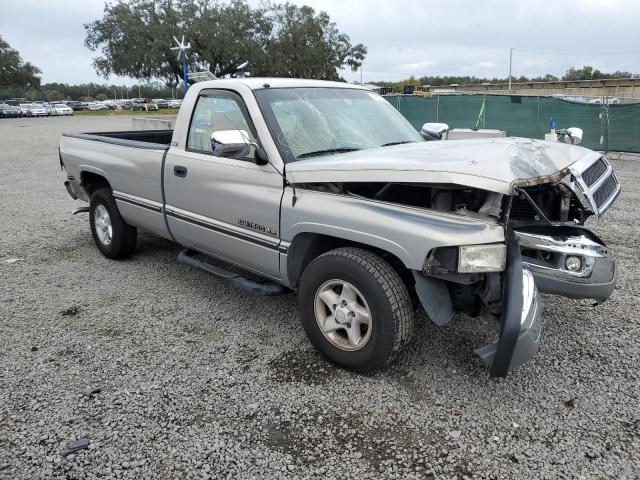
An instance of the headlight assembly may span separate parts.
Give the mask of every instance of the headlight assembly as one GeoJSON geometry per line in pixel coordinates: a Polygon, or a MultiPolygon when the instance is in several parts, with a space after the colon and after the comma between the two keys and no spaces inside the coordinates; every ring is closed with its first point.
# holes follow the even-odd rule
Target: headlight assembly
{"type": "Polygon", "coordinates": [[[505,269],[506,261],[506,245],[501,243],[496,244],[470,245],[460,246],[458,258],[458,272],[463,273],[500,272],[505,269]]]}

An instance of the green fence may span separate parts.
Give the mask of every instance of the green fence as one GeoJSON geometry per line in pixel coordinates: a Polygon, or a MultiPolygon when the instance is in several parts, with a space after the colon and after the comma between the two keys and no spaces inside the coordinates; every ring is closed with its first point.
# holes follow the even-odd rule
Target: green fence
{"type": "Polygon", "coordinates": [[[508,136],[517,136],[542,139],[549,130],[551,117],[557,120],[557,129],[572,127],[578,127],[584,130],[582,145],[592,149],[613,151],[640,152],[640,103],[611,104],[612,100],[605,99],[605,104],[582,103],[553,97],[533,96],[483,95],[436,95],[429,97],[414,95],[392,95],[386,97],[410,122],[418,130],[425,122],[443,122],[449,124],[450,128],[474,128],[477,123],[483,101],[485,102],[484,116],[480,118],[479,127],[505,130],[508,136]]]}

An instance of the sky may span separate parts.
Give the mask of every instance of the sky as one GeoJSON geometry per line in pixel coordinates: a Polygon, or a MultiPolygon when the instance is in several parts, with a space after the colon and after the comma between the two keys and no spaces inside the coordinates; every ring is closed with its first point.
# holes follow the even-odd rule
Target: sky
{"type": "MultiPolygon", "coordinates": [[[[341,31],[349,35],[353,44],[363,42],[369,50],[361,71],[364,83],[379,80],[399,81],[413,75],[474,75],[480,77],[507,77],[509,68],[509,49],[513,47],[513,75],[539,76],[548,73],[561,75],[571,66],[591,65],[603,71],[622,70],[640,74],[640,0],[574,0],[565,2],[533,0],[457,0],[437,1],[415,0],[288,0],[296,4],[306,4],[328,13],[341,31]]],[[[0,35],[28,61],[42,69],[42,82],[81,83],[92,82],[133,84],[134,80],[112,76],[107,80],[97,75],[91,61],[97,54],[84,47],[85,30],[82,25],[102,16],[105,0],[0,0],[0,35]]],[[[360,81],[360,72],[343,71],[342,75],[349,81],[360,81]]],[[[257,6],[261,0],[249,0],[250,5],[257,6]]]]}

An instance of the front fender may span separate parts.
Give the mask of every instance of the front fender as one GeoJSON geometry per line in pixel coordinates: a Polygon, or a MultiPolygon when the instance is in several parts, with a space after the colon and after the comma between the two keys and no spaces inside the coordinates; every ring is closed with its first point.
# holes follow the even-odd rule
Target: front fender
{"type": "Polygon", "coordinates": [[[426,209],[415,208],[351,196],[307,190],[299,188],[296,191],[296,202],[293,206],[291,189],[287,189],[283,198],[281,228],[283,242],[292,242],[297,235],[305,233],[313,233],[331,236],[378,248],[397,256],[408,269],[421,271],[427,254],[434,248],[454,245],[496,243],[504,241],[504,228],[492,220],[426,209]]]}

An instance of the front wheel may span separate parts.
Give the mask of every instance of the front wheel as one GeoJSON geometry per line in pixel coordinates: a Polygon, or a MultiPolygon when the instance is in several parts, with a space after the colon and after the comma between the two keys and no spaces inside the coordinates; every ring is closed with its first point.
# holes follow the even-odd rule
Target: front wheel
{"type": "Polygon", "coordinates": [[[109,188],[102,188],[95,191],[91,196],[89,214],[92,234],[97,247],[107,258],[114,259],[124,258],[130,256],[133,252],[135,248],[137,237],[137,229],[127,224],[122,218],[109,188]]]}
{"type": "Polygon", "coordinates": [[[330,251],[316,258],[304,271],[299,288],[299,305],[303,326],[312,344],[332,361],[346,368],[360,372],[370,372],[381,368],[390,363],[397,352],[410,340],[413,333],[414,318],[411,300],[406,287],[397,272],[380,256],[363,249],[347,247],[330,251]]]}

